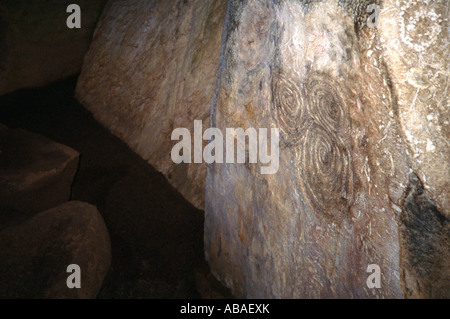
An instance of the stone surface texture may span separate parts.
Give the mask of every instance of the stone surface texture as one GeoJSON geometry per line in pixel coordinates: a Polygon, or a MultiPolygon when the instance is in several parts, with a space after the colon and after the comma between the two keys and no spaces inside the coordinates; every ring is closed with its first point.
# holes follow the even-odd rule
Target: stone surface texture
{"type": "Polygon", "coordinates": [[[70,13],[66,12],[67,6],[75,2],[69,0],[36,0],[32,1],[18,0],[2,0],[0,4],[0,95],[22,88],[43,86],[50,82],[76,74],[80,72],[84,55],[88,50],[96,22],[106,1],[107,0],[81,0],[76,2],[81,8],[81,29],[67,29],[66,21],[70,13]]]}
{"type": "Polygon", "coordinates": [[[404,194],[403,209],[400,220],[402,250],[401,254],[402,270],[405,297],[414,298],[435,297],[450,297],[450,145],[450,110],[448,84],[450,59],[449,52],[449,23],[450,11],[449,2],[445,0],[430,1],[394,0],[384,0],[379,22],[379,46],[382,51],[391,88],[392,104],[396,120],[401,127],[402,142],[405,143],[409,169],[414,172],[410,177],[404,194]]]}
{"type": "Polygon", "coordinates": [[[98,25],[77,86],[77,97],[99,121],[166,176],[172,185],[197,207],[205,207],[205,251],[213,273],[239,297],[286,298],[344,297],[349,298],[421,298],[450,296],[449,162],[448,47],[448,1],[378,0],[338,0],[318,1],[276,0],[142,1],[109,1],[98,25]],[[193,120],[203,120],[204,128],[210,123],[224,132],[226,128],[280,128],[280,165],[277,174],[261,175],[261,164],[210,164],[206,170],[203,164],[174,164],[169,155],[175,142],[169,139],[174,128],[185,127],[193,133],[193,120]],[[370,289],[366,284],[370,264],[379,264],[381,271],[381,289],[370,289]]]}
{"type": "Polygon", "coordinates": [[[257,128],[279,127],[280,131],[280,169],[275,175],[260,175],[260,164],[210,164],[207,170],[206,192],[205,249],[213,273],[239,297],[262,298],[421,298],[450,296],[449,166],[448,43],[448,2],[395,0],[380,1],[280,1],[268,0],[238,1],[230,0],[226,21],[216,96],[212,108],[212,125],[223,130],[228,127],[257,128]],[[381,289],[370,289],[366,284],[369,264],[378,264],[381,270],[381,289]],[[380,5],[376,27],[372,23],[370,4],[380,5]]]}
{"type": "Polygon", "coordinates": [[[172,185],[197,207],[203,208],[206,168],[204,164],[193,164],[175,165],[170,158],[171,149],[176,142],[171,140],[171,133],[175,127],[186,127],[192,131],[194,120],[203,120],[204,126],[209,125],[211,103],[216,82],[220,55],[220,47],[223,22],[225,16],[226,2],[221,0],[200,0],[148,1],[129,0],[125,1],[109,1],[99,22],[89,51],[85,58],[81,75],[76,90],[76,96],[93,115],[114,134],[123,140],[136,152],[166,176],[172,185]]]}
{"type": "Polygon", "coordinates": [[[0,283],[0,294],[1,298],[56,298],[60,299],[69,298],[96,298],[111,261],[111,252],[109,236],[102,217],[95,206],[82,202],[74,201],[68,202],[50,210],[38,214],[22,223],[10,226],[0,231],[0,283]],[[77,264],[81,270],[81,289],[68,289],[66,282],[71,273],[67,273],[67,267],[72,264],[77,264]]]}
{"type": "Polygon", "coordinates": [[[78,168],[79,158],[78,152],[64,145],[55,142],[39,135],[19,129],[9,129],[4,126],[0,126],[0,205],[26,213],[36,213],[56,206],[69,200],[71,195],[71,186],[78,168]]]}

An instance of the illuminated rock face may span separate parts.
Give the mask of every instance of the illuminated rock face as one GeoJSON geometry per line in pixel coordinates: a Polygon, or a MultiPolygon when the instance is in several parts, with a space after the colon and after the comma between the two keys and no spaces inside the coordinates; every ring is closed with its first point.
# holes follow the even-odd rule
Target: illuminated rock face
{"type": "Polygon", "coordinates": [[[183,127],[193,130],[194,120],[203,120],[205,126],[209,123],[211,104],[217,77],[222,29],[226,10],[226,2],[221,0],[169,1],[164,0],[154,1],[126,0],[128,1],[111,1],[106,5],[104,13],[97,27],[91,47],[86,57],[76,91],[77,97],[93,114],[95,118],[128,144],[135,151],[165,175],[174,187],[180,191],[191,203],[200,208],[204,208],[204,195],[206,168],[204,164],[187,164],[177,165],[172,162],[170,155],[172,146],[176,143],[171,141],[171,134],[174,128],[183,127]]]}
{"type": "Polygon", "coordinates": [[[401,216],[402,251],[401,258],[403,272],[405,297],[450,297],[450,229],[448,221],[450,216],[450,153],[449,141],[450,135],[450,110],[448,86],[450,57],[448,53],[450,48],[448,31],[449,5],[448,1],[440,0],[436,1],[386,0],[380,16],[379,34],[388,73],[392,82],[393,105],[396,113],[396,119],[402,128],[402,139],[407,149],[409,167],[417,175],[412,175],[404,194],[404,210],[401,216]]]}
{"type": "Polygon", "coordinates": [[[216,97],[212,110],[212,124],[223,130],[228,127],[278,127],[280,131],[280,167],[277,174],[261,176],[258,164],[211,164],[207,168],[205,238],[206,255],[214,274],[240,297],[355,297],[362,298],[449,297],[449,191],[448,70],[448,40],[445,2],[412,5],[407,1],[385,1],[377,22],[371,17],[370,1],[335,1],[317,2],[257,0],[244,2],[230,0],[216,97]],[[372,264],[380,265],[381,289],[369,289],[367,267],[372,264]],[[431,34],[429,39],[423,38],[420,23],[431,34]]]}
{"type": "Polygon", "coordinates": [[[408,0],[362,1],[278,1],[274,0],[228,1],[228,9],[225,1],[109,1],[99,23],[77,87],[77,96],[96,118],[166,176],[175,188],[197,207],[205,207],[205,251],[213,273],[240,297],[396,297],[449,297],[449,164],[448,49],[447,1],[414,2],[408,0]],[[280,164],[277,174],[261,175],[261,164],[211,164],[206,171],[203,164],[174,164],[169,156],[174,142],[169,139],[174,128],[185,127],[193,131],[194,120],[209,121],[224,132],[226,128],[280,128],[280,164]],[[367,266],[377,264],[381,271],[381,288],[371,289],[367,284],[367,266]]]}
{"type": "Polygon", "coordinates": [[[81,69],[83,58],[88,49],[96,23],[106,0],[81,0],[76,2],[81,7],[81,29],[71,29],[67,27],[66,21],[70,13],[66,12],[67,6],[75,2],[71,0],[37,0],[33,1],[17,0],[3,0],[0,4],[0,95],[22,88],[43,86],[51,82],[79,73],[81,69]]]}

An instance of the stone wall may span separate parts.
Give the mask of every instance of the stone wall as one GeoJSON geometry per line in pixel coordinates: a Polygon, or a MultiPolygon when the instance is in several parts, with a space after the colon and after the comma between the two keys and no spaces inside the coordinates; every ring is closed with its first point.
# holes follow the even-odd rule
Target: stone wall
{"type": "Polygon", "coordinates": [[[450,276],[449,269],[449,164],[448,45],[448,6],[445,0],[418,2],[407,0],[316,1],[276,0],[142,1],[109,1],[97,28],[77,86],[76,96],[104,125],[162,173],[191,203],[206,210],[205,231],[206,255],[214,274],[240,297],[287,298],[351,297],[358,298],[449,297],[450,276]],[[228,128],[280,128],[280,164],[277,174],[261,175],[261,164],[210,164],[206,170],[203,164],[174,164],[169,156],[174,142],[169,139],[174,128],[185,127],[192,131],[194,120],[200,120],[224,131],[228,128]],[[377,264],[381,270],[381,289],[367,287],[367,266],[377,264]]]}
{"type": "Polygon", "coordinates": [[[214,274],[230,287],[237,296],[255,298],[336,298],[385,298],[449,296],[449,182],[448,69],[447,7],[444,0],[427,3],[407,1],[286,1],[257,0],[253,1],[230,1],[216,101],[212,105],[212,124],[223,130],[228,127],[278,127],[280,131],[280,167],[277,174],[260,175],[260,164],[211,164],[207,171],[205,239],[206,254],[214,274]],[[382,273],[380,289],[368,289],[366,268],[371,264],[379,265],[382,273]],[[375,22],[368,7],[372,3],[380,5],[381,13],[375,22]]]}

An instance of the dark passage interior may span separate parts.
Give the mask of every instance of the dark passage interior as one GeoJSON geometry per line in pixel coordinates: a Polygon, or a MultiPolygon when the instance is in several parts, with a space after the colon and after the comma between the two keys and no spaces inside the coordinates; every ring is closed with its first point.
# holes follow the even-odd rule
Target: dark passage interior
{"type": "Polygon", "coordinates": [[[127,298],[205,298],[290,299],[450,298],[450,143],[448,0],[419,1],[411,0],[257,0],[253,1],[211,0],[0,0],[0,298],[92,299],[127,298]]]}
{"type": "Polygon", "coordinates": [[[104,218],[111,240],[112,264],[97,298],[191,298],[227,296],[227,292],[213,278],[204,259],[203,244],[203,211],[197,209],[184,199],[167,181],[163,175],[158,172],[94,120],[89,112],[84,109],[74,97],[74,90],[77,78],[73,77],[42,88],[20,90],[0,97],[0,122],[11,128],[22,128],[31,132],[37,133],[77,150],[81,154],[79,166],[72,188],[72,200],[78,200],[90,203],[96,206],[104,218]]]}

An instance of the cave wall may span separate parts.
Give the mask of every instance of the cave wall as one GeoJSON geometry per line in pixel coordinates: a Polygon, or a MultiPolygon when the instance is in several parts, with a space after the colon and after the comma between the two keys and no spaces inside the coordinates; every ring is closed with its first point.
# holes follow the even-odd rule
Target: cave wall
{"type": "Polygon", "coordinates": [[[238,296],[255,298],[388,298],[449,296],[449,199],[448,96],[448,41],[447,26],[448,8],[444,1],[425,3],[404,0],[378,2],[381,8],[378,25],[370,27],[367,22],[372,11],[367,8],[374,1],[290,1],[257,0],[253,1],[230,1],[223,43],[217,95],[212,107],[212,125],[224,130],[228,127],[278,127],[280,131],[280,170],[274,175],[260,175],[260,164],[212,164],[207,167],[205,239],[206,255],[214,274],[238,296]],[[380,265],[382,288],[370,289],[366,284],[369,264],[380,265]]]}
{"type": "Polygon", "coordinates": [[[448,87],[449,71],[449,33],[448,20],[450,11],[449,2],[444,0],[430,1],[419,1],[405,0],[401,1],[385,0],[380,14],[379,39],[391,89],[392,103],[397,120],[401,128],[402,141],[405,145],[410,173],[401,204],[402,208],[398,222],[400,231],[402,284],[405,298],[450,298],[450,197],[450,150],[448,142],[450,137],[450,111],[448,87]]]}
{"type": "Polygon", "coordinates": [[[401,1],[387,0],[383,2],[383,9],[380,15],[380,25],[379,30],[380,46],[392,85],[393,99],[393,104],[407,144],[411,168],[417,173],[420,179],[424,182],[427,193],[441,211],[448,211],[450,204],[449,192],[450,188],[450,169],[449,165],[450,153],[448,141],[450,134],[450,127],[449,123],[450,115],[448,85],[449,67],[449,36],[448,32],[449,2],[444,0],[419,2],[410,0],[401,1]]]}
{"type": "Polygon", "coordinates": [[[0,95],[22,88],[43,86],[51,82],[79,73],[81,69],[83,58],[89,47],[95,26],[106,0],[81,0],[76,2],[81,8],[81,29],[69,29],[65,23],[70,13],[66,12],[67,6],[74,2],[67,0],[36,0],[32,1],[14,0],[2,0],[0,4],[0,95]]]}
{"type": "Polygon", "coordinates": [[[444,0],[418,2],[409,0],[359,1],[238,0],[142,1],[109,1],[98,24],[77,85],[76,95],[98,120],[162,173],[192,204],[205,209],[205,253],[214,274],[240,297],[285,298],[301,297],[404,298],[448,297],[450,284],[449,261],[449,172],[448,41],[448,3],[444,0]],[[174,142],[169,139],[174,128],[184,127],[193,132],[193,120],[203,120],[204,128],[210,123],[223,131],[227,128],[280,128],[280,164],[277,174],[261,175],[261,164],[174,164],[169,156],[174,142]],[[382,288],[372,289],[366,285],[367,266],[380,265],[382,288]]]}
{"type": "Polygon", "coordinates": [[[227,2],[219,0],[198,0],[150,1],[128,0],[126,1],[109,1],[98,25],[89,51],[86,55],[76,91],[77,98],[93,113],[94,117],[168,178],[169,182],[197,207],[203,208],[206,168],[204,164],[173,164],[170,155],[172,146],[171,135],[174,128],[183,127],[193,130],[194,120],[203,120],[204,127],[209,125],[211,102],[215,87],[219,62],[221,37],[227,2]]]}

